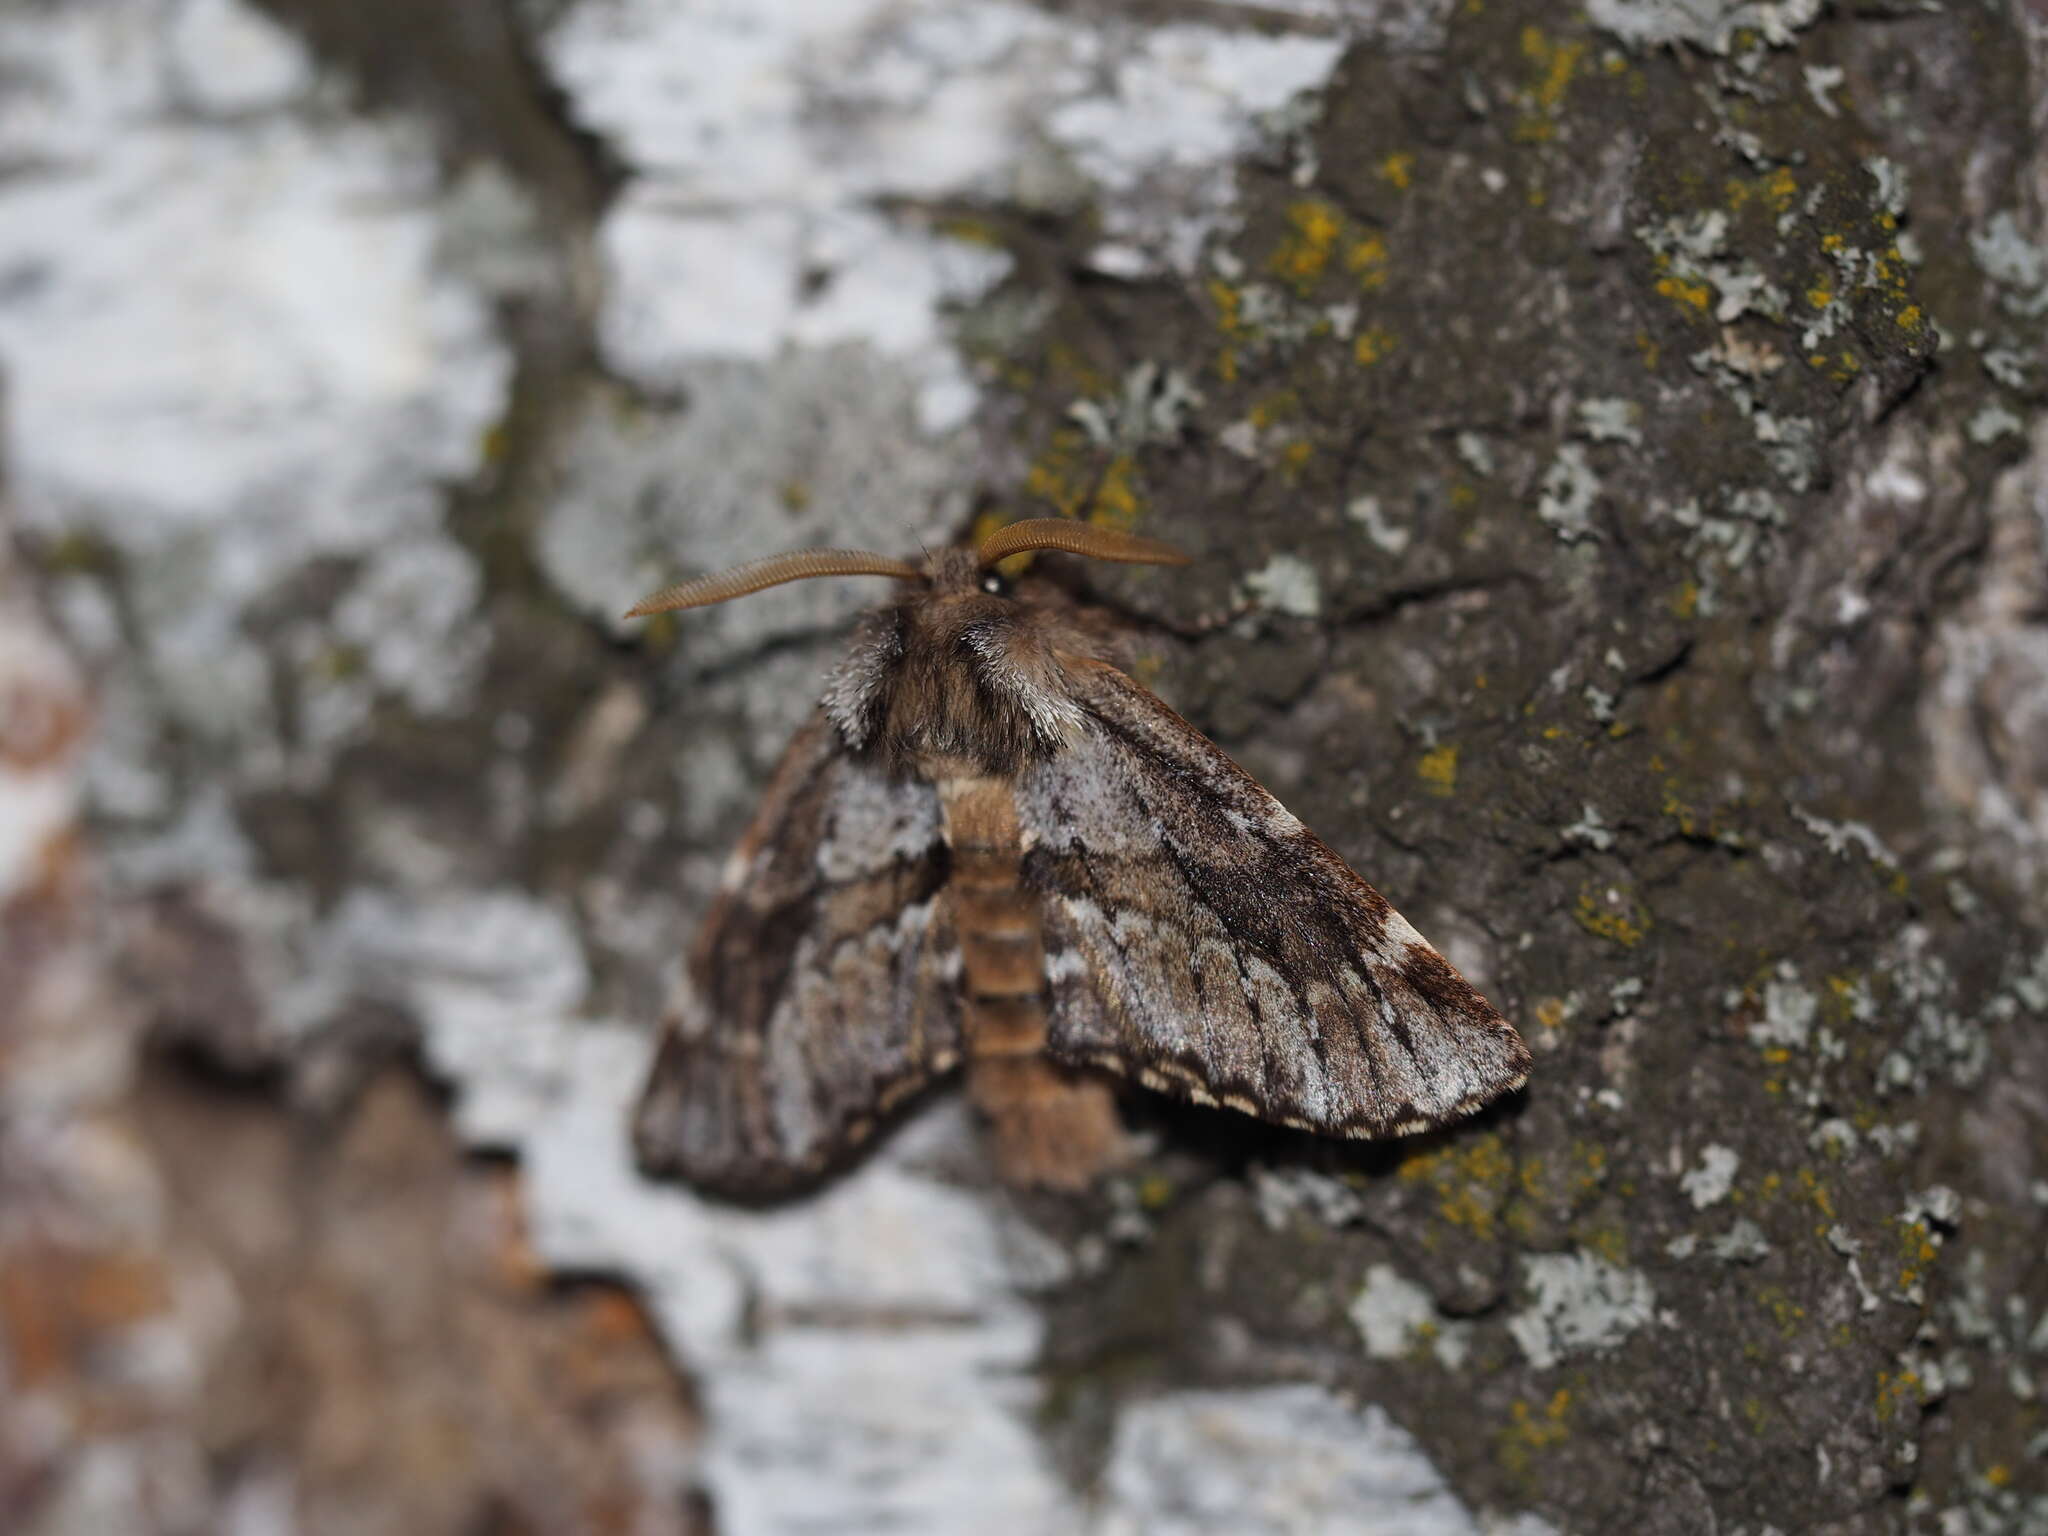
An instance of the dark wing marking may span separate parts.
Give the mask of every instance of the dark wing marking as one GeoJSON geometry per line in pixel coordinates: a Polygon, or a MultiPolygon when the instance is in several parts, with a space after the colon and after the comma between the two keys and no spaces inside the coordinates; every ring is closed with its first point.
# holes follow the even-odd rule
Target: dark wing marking
{"type": "Polygon", "coordinates": [[[1149,692],[1106,664],[1068,662],[1086,724],[1067,750],[1021,774],[1016,794],[1027,845],[1023,881],[1044,897],[1045,946],[1052,1003],[1047,1050],[1060,1059],[1104,1066],[1165,1091],[1323,1133],[1362,1137],[1412,1133],[1466,1114],[1524,1082],[1531,1058],[1515,1031],[1389,904],[1246,773],[1149,692]]]}
{"type": "Polygon", "coordinates": [[[804,726],[780,762],[761,807],[726,867],[722,888],[690,959],[690,989],[669,1017],[660,1051],[634,1121],[640,1165],[725,1194],[770,1195],[799,1186],[864,1137],[888,1109],[956,1064],[960,1051],[959,957],[947,903],[940,899],[946,868],[937,791],[927,782],[890,778],[845,752],[839,733],[821,713],[804,726]]]}

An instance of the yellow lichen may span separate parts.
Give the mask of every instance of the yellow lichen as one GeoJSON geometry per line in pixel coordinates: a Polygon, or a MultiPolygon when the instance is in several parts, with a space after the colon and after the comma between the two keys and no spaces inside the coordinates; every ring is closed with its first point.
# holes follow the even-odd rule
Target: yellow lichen
{"type": "Polygon", "coordinates": [[[1141,512],[1141,503],[1132,485],[1136,467],[1132,455],[1117,455],[1103,473],[1087,515],[1091,522],[1127,531],[1135,527],[1141,512]]]}
{"type": "Polygon", "coordinates": [[[1446,797],[1455,792],[1459,750],[1456,744],[1445,743],[1424,754],[1418,764],[1417,773],[1431,793],[1446,797]]]}
{"type": "Polygon", "coordinates": [[[1289,206],[1286,213],[1289,232],[1271,259],[1269,266],[1275,274],[1304,294],[1313,287],[1327,269],[1343,227],[1341,216],[1328,203],[1306,198],[1289,206]]]}
{"type": "Polygon", "coordinates": [[[1510,1407],[1510,1421],[1500,1432],[1499,1447],[1501,1462],[1514,1476],[1526,1476],[1531,1468],[1533,1453],[1563,1441],[1568,1435],[1567,1419],[1571,1403],[1571,1389],[1560,1387],[1540,1409],[1523,1399],[1516,1399],[1510,1407]]]}
{"type": "Polygon", "coordinates": [[[1092,455],[1079,431],[1061,431],[1025,474],[1025,494],[1048,504],[1060,515],[1081,518],[1128,531],[1140,518],[1142,504],[1135,487],[1137,465],[1131,454],[1119,454],[1104,466],[1092,455]]]}
{"type": "Polygon", "coordinates": [[[1876,1414],[1880,1422],[1888,1422],[1895,1413],[1918,1402],[1921,1384],[1918,1373],[1904,1370],[1896,1375],[1881,1369],[1877,1374],[1876,1414]]]}
{"type": "Polygon", "coordinates": [[[1831,1219],[1835,1216],[1835,1204],[1830,1191],[1821,1183],[1817,1174],[1811,1168],[1802,1168],[1797,1175],[1807,1196],[1821,1213],[1831,1219]]]}
{"type": "Polygon", "coordinates": [[[1475,1134],[1453,1146],[1434,1149],[1412,1156],[1401,1164],[1397,1175],[1406,1182],[1428,1184],[1438,1195],[1437,1216],[1446,1223],[1486,1241],[1494,1235],[1504,1202],[1510,1192],[1515,1165],[1498,1133],[1475,1134]]]}
{"type": "Polygon", "coordinates": [[[1247,411],[1247,419],[1254,428],[1262,432],[1278,423],[1298,415],[1300,411],[1300,398],[1293,390],[1281,390],[1255,401],[1247,411]]]}
{"type": "Polygon", "coordinates": [[[1618,892],[1597,893],[1590,887],[1579,892],[1574,913],[1575,919],[1583,929],[1594,936],[1610,940],[1626,948],[1633,948],[1642,941],[1650,925],[1648,914],[1632,910],[1620,900],[1618,892]]]}
{"type": "Polygon", "coordinates": [[[1696,813],[1680,797],[1677,791],[1677,779],[1666,781],[1661,809],[1662,813],[1676,822],[1682,835],[1691,837],[1700,834],[1701,825],[1696,813]]]}
{"type": "Polygon", "coordinates": [[[938,222],[937,232],[943,236],[963,243],[1000,249],[1003,245],[1002,235],[995,225],[985,220],[966,215],[956,215],[938,222]]]}
{"type": "Polygon", "coordinates": [[[1211,278],[1207,285],[1208,294],[1217,311],[1217,325],[1227,334],[1235,335],[1241,332],[1243,298],[1242,291],[1219,278],[1211,278]]]}
{"type": "Polygon", "coordinates": [[[1673,276],[1667,276],[1657,281],[1656,290],[1660,295],[1704,313],[1709,308],[1711,301],[1711,291],[1705,283],[1689,283],[1673,276]]]}
{"type": "Polygon", "coordinates": [[[1757,1293],[1757,1299],[1770,1314],[1781,1336],[1789,1338],[1798,1333],[1807,1316],[1806,1308],[1795,1301],[1782,1287],[1766,1286],[1757,1293]]]}
{"type": "Polygon", "coordinates": [[[1586,42],[1551,43],[1539,28],[1530,24],[1523,29],[1521,43],[1523,54],[1539,70],[1539,78],[1533,92],[1536,105],[1546,113],[1555,113],[1562,103],[1577,65],[1587,49],[1586,42]]]}
{"type": "Polygon", "coordinates": [[[1353,349],[1354,360],[1361,366],[1370,366],[1384,359],[1395,347],[1395,339],[1391,333],[1382,327],[1369,327],[1355,338],[1353,349]]]}
{"type": "Polygon", "coordinates": [[[1382,160],[1378,174],[1398,190],[1405,190],[1411,185],[1415,156],[1410,153],[1397,151],[1389,154],[1382,160]]]}
{"type": "Polygon", "coordinates": [[[1573,1235],[1580,1245],[1608,1263],[1618,1268],[1628,1264],[1629,1252],[1625,1234],[1619,1226],[1604,1225],[1586,1228],[1574,1228],[1573,1235]]]}
{"type": "Polygon", "coordinates": [[[1368,232],[1351,243],[1346,255],[1346,267],[1358,280],[1362,288],[1369,290],[1375,289],[1385,284],[1387,273],[1388,251],[1384,238],[1376,232],[1368,232]]]}

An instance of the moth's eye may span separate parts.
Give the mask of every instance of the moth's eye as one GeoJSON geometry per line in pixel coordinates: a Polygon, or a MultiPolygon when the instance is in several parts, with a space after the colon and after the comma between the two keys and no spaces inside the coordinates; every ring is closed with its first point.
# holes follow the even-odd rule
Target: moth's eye
{"type": "Polygon", "coordinates": [[[981,581],[981,589],[988,594],[1009,598],[1012,592],[1011,583],[998,572],[991,570],[984,574],[981,581]]]}

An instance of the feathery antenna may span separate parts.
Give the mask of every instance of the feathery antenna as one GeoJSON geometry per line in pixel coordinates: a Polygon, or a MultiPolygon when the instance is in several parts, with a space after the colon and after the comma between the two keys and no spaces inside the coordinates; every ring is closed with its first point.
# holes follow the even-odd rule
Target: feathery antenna
{"type": "Polygon", "coordinates": [[[776,585],[807,578],[852,575],[882,575],[904,580],[920,580],[923,574],[908,562],[869,552],[834,549],[810,549],[766,558],[688,580],[647,597],[628,610],[626,618],[716,604],[776,585]]]}
{"type": "Polygon", "coordinates": [[[1049,550],[1116,562],[1171,565],[1190,564],[1190,556],[1166,543],[1096,525],[1063,518],[1042,518],[1022,521],[996,531],[979,546],[976,558],[986,567],[1010,556],[1028,551],[1049,550]]]}

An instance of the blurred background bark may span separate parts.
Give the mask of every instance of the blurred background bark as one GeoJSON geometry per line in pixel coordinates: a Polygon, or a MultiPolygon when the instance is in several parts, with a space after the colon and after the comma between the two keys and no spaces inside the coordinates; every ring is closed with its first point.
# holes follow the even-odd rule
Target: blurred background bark
{"type": "Polygon", "coordinates": [[[1297,0],[1263,4],[867,0],[787,11],[648,0],[465,0],[430,8],[307,0],[0,3],[0,534],[0,1526],[9,1531],[2003,1532],[2048,1530],[2048,619],[2047,13],[2038,5],[1297,0]],[[1538,1057],[1528,1091],[1458,1132],[1388,1147],[1340,1147],[1133,1095],[1145,1161],[1087,1201],[1019,1198],[995,1186],[958,1104],[933,1101],[815,1198],[742,1212],[634,1177],[622,1133],[664,995],[727,847],[868,588],[817,582],[644,628],[615,616],[668,579],[809,542],[904,550],[1049,511],[1140,527],[1201,556],[1192,572],[1051,570],[1133,626],[1152,682],[1391,896],[1523,1029],[1538,1057]]]}

